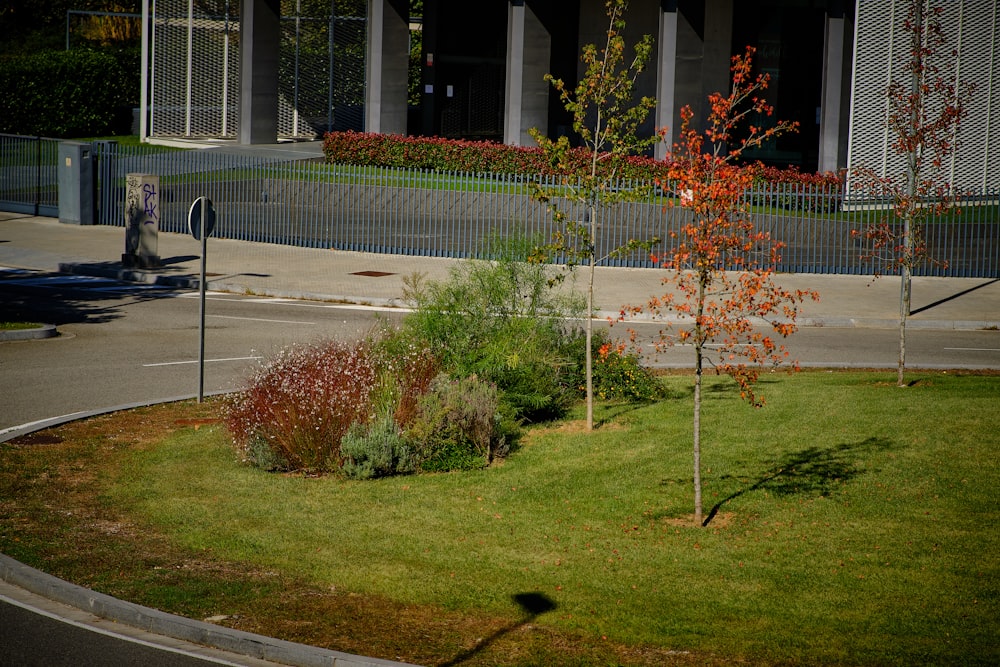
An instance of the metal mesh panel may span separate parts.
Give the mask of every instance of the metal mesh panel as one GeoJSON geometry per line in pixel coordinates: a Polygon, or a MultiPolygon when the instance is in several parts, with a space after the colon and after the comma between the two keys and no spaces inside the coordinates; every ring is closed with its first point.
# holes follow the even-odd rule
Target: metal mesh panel
{"type": "MultiPolygon", "coordinates": [[[[963,0],[941,4],[944,10],[941,21],[947,41],[936,64],[944,76],[955,72],[960,79],[973,83],[976,88],[968,114],[961,124],[961,142],[947,168],[954,186],[964,189],[984,188],[996,180],[998,170],[988,171],[987,154],[990,147],[995,150],[1000,140],[1000,70],[997,51],[998,13],[994,0],[963,0]],[[952,49],[959,49],[958,72],[950,55],[952,49]]],[[[903,28],[908,2],[904,0],[858,0],[852,92],[852,107],[848,161],[849,168],[867,166],[888,177],[904,172],[903,158],[893,150],[891,137],[886,129],[887,107],[886,91],[890,81],[904,82],[908,76],[906,69],[909,48],[908,37],[903,28]]]]}
{"type": "MultiPolygon", "coordinates": [[[[238,2],[195,3],[192,7],[187,0],[157,0],[153,18],[150,135],[162,137],[192,137],[235,138],[239,132],[239,21],[238,2]]],[[[312,139],[331,129],[363,130],[365,81],[366,19],[363,15],[336,16],[331,3],[310,3],[308,14],[299,0],[282,0],[279,79],[278,136],[282,138],[312,139]]],[[[340,12],[350,14],[364,14],[364,4],[338,3],[340,12]]]]}
{"type": "Polygon", "coordinates": [[[960,8],[957,3],[949,7],[949,15],[954,15],[962,30],[955,42],[962,56],[958,74],[960,78],[977,83],[968,110],[968,117],[962,122],[960,157],[956,155],[952,165],[955,183],[975,184],[983,187],[996,184],[1000,170],[995,161],[992,175],[989,171],[987,162],[990,149],[995,153],[1000,146],[1000,54],[998,50],[998,7],[993,0],[966,0],[960,8]]]}
{"type": "Polygon", "coordinates": [[[367,21],[363,18],[344,16],[335,18],[333,22],[334,46],[332,63],[333,81],[331,93],[333,125],[332,130],[364,130],[365,72],[365,62],[367,21]]]}
{"type": "Polygon", "coordinates": [[[188,0],[158,0],[153,18],[151,95],[152,119],[150,130],[152,136],[233,138],[238,131],[239,77],[239,25],[236,7],[223,6],[220,12],[208,14],[200,3],[189,8],[188,0]]]}
{"type": "Polygon", "coordinates": [[[366,20],[363,16],[299,15],[291,13],[296,9],[296,0],[284,0],[283,9],[279,80],[279,136],[311,138],[332,130],[364,130],[366,20]]]}

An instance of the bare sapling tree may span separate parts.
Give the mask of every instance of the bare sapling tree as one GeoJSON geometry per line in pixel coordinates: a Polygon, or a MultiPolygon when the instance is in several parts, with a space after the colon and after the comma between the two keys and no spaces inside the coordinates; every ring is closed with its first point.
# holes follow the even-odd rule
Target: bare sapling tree
{"type": "Polygon", "coordinates": [[[957,192],[952,187],[947,169],[948,161],[958,147],[959,127],[973,92],[973,85],[958,80],[951,65],[957,58],[957,51],[944,52],[945,37],[941,20],[942,7],[923,0],[910,0],[907,15],[903,22],[903,31],[908,40],[908,53],[901,77],[892,80],[887,89],[886,126],[894,153],[901,157],[902,170],[891,174],[886,167],[878,170],[868,166],[857,167],[852,172],[852,195],[892,203],[886,215],[862,229],[852,231],[852,235],[867,242],[864,257],[878,261],[877,279],[883,267],[899,273],[900,282],[897,384],[903,388],[906,357],[906,325],[911,311],[912,277],[915,269],[924,262],[941,264],[929,254],[924,229],[928,221],[955,208],[957,192]]]}
{"type": "Polygon", "coordinates": [[[567,266],[586,265],[589,269],[586,286],[585,361],[587,430],[593,430],[593,349],[594,279],[596,266],[612,256],[622,256],[641,249],[648,251],[659,239],[632,240],[604,253],[599,252],[598,235],[602,218],[610,207],[624,201],[641,201],[652,192],[652,183],[626,182],[622,177],[622,168],[628,157],[642,154],[660,139],[654,132],[641,138],[639,128],[655,106],[655,100],[649,97],[633,98],[636,77],[644,70],[652,49],[652,37],[646,34],[634,47],[634,55],[627,59],[624,35],[626,0],[608,0],[606,4],[609,21],[606,42],[600,50],[594,43],[583,47],[581,59],[587,69],[574,88],[552,75],[545,76],[574,120],[573,129],[586,153],[585,161],[572,147],[567,136],[552,140],[534,128],[529,132],[561,177],[558,183],[551,185],[535,184],[534,197],[547,204],[557,227],[551,242],[539,250],[538,257],[564,257],[567,266]]]}
{"type": "Polygon", "coordinates": [[[807,297],[818,299],[816,292],[784,289],[772,281],[783,245],[755,226],[750,212],[748,194],[759,165],[741,164],[744,153],[798,127],[794,122],[777,122],[765,128],[774,109],[762,98],[769,82],[766,74],[753,76],[751,47],[732,59],[732,89],[728,97],[718,93],[709,96],[710,109],[704,132],[692,127],[693,112],[688,105],[681,110],[682,125],[671,154],[667,181],[660,186],[676,195],[669,205],[682,207],[684,220],[679,231],[672,233],[670,247],[660,261],[669,272],[662,282],[669,290],[644,305],[623,307],[622,318],[645,312],[658,317],[673,314],[678,322],[661,331],[657,346],[691,345],[695,356],[693,435],[694,494],[694,522],[703,525],[701,458],[702,375],[707,364],[735,379],[742,397],[758,408],[765,400],[753,390],[762,368],[788,362],[789,352],[777,341],[795,332],[800,303],[807,297]]]}

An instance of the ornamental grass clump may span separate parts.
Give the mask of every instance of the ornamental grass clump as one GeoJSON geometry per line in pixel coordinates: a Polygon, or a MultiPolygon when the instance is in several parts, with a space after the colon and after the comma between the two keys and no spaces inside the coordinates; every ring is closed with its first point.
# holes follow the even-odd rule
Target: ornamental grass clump
{"type": "Polygon", "coordinates": [[[371,415],[373,394],[379,375],[369,344],[325,341],[289,347],[278,352],[249,377],[242,389],[228,397],[224,411],[225,422],[239,452],[249,464],[272,470],[304,470],[314,472],[327,472],[340,468],[340,440],[354,422],[367,422],[371,415]]]}
{"type": "Polygon", "coordinates": [[[438,360],[427,349],[399,343],[390,350],[376,334],[359,342],[326,341],[295,346],[282,350],[261,365],[240,390],[227,399],[224,411],[226,424],[242,457],[250,464],[268,470],[300,470],[319,473],[340,471],[343,461],[341,443],[348,429],[366,426],[381,417],[386,417],[399,429],[406,428],[415,418],[418,402],[438,372],[438,360]]]}

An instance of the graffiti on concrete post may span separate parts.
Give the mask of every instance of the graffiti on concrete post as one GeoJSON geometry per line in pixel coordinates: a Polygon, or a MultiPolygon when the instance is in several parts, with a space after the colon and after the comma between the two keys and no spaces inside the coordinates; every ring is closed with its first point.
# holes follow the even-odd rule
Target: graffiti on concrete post
{"type": "Polygon", "coordinates": [[[159,199],[158,176],[149,174],[131,173],[126,175],[125,211],[126,223],[126,248],[121,260],[127,266],[139,266],[145,268],[159,267],[159,258],[157,254],[159,218],[159,199]]]}

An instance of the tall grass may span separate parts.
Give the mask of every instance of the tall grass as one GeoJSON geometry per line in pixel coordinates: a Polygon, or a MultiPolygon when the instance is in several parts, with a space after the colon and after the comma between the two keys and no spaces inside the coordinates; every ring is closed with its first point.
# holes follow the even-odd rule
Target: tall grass
{"type": "Polygon", "coordinates": [[[537,591],[556,605],[533,621],[621,642],[711,653],[758,664],[997,664],[1000,659],[1000,509],[997,505],[1000,378],[915,373],[912,387],[898,389],[889,375],[812,372],[766,378],[769,407],[754,411],[723,378],[708,383],[703,418],[705,493],[713,518],[705,529],[691,525],[690,377],[667,377],[671,398],[651,405],[598,404],[598,429],[588,435],[572,422],[536,429],[503,464],[478,471],[357,482],[272,475],[237,464],[222,431],[188,431],[151,450],[136,452],[112,499],[191,548],[309,578],[318,584],[458,610],[475,609],[518,616],[513,596],[537,591]]]}

